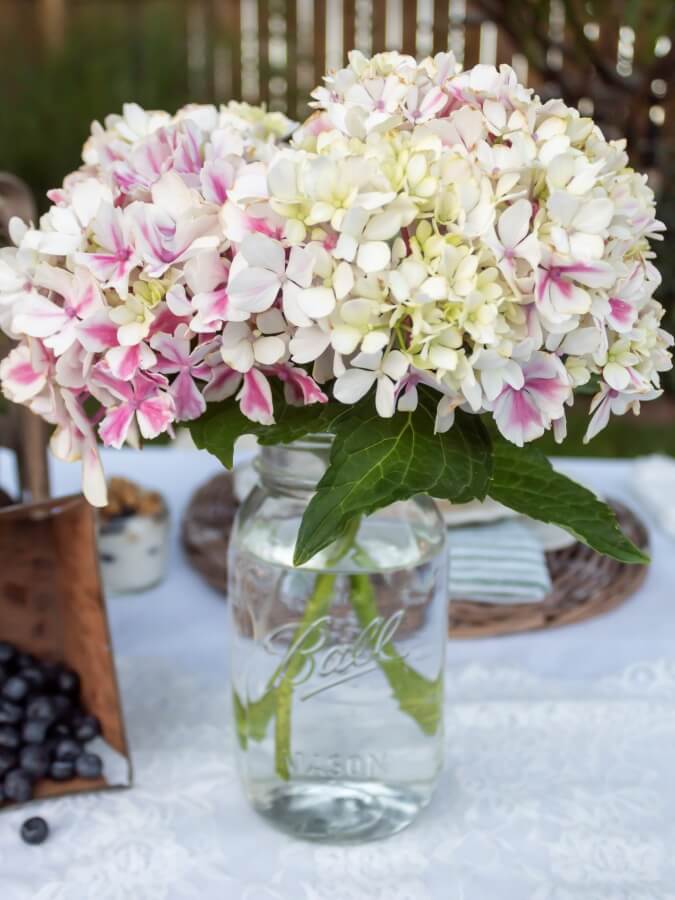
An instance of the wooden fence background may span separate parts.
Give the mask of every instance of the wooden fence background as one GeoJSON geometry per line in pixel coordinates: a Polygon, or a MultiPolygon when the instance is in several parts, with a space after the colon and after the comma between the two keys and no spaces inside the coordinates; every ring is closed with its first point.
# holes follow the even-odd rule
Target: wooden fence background
{"type": "MultiPolygon", "coordinates": [[[[104,26],[123,23],[126,40],[120,40],[120,64],[126,67],[131,87],[130,99],[140,95],[147,68],[144,32],[153,16],[180,33],[182,51],[175,76],[180,79],[184,96],[200,101],[240,98],[253,102],[263,101],[296,117],[306,113],[306,98],[326,70],[341,65],[352,46],[369,53],[394,48],[420,56],[450,48],[465,67],[481,62],[512,64],[521,78],[546,96],[561,94],[600,121],[611,135],[626,132],[643,149],[665,134],[672,137],[675,120],[675,90],[669,85],[673,53],[669,34],[650,36],[653,47],[645,52],[650,69],[636,92],[625,88],[635,80],[636,49],[645,60],[642,29],[625,25],[625,9],[635,3],[601,2],[602,18],[589,14],[592,4],[566,0],[403,0],[0,0],[0,35],[25,43],[28,53],[58,53],[71,32],[97,13],[104,26]],[[531,25],[519,29],[517,12],[529,6],[539,9],[538,60],[533,64],[531,25]]],[[[82,47],[82,75],[87,78],[87,47],[82,47]]],[[[673,0],[661,0],[665,9],[673,0]]]]}

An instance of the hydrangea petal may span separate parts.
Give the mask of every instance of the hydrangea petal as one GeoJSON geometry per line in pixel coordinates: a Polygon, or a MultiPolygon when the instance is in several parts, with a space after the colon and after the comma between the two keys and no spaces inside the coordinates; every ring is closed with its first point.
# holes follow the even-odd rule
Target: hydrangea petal
{"type": "Polygon", "coordinates": [[[263,373],[256,369],[252,369],[245,374],[242,388],[237,398],[239,402],[242,413],[251,420],[263,424],[271,424],[274,420],[272,395],[270,386],[263,373]]]}

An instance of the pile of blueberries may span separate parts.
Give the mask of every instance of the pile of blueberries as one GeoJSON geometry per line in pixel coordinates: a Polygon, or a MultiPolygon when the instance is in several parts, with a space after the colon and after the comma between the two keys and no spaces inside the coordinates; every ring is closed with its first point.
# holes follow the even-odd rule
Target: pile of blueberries
{"type": "Polygon", "coordinates": [[[99,755],[86,751],[86,744],[100,734],[100,724],[97,718],[87,713],[80,701],[80,680],[77,673],[63,665],[37,659],[9,643],[0,641],[0,807],[5,803],[23,803],[32,799],[36,782],[46,778],[56,781],[67,781],[75,777],[94,779],[102,775],[102,761],[99,755]]]}

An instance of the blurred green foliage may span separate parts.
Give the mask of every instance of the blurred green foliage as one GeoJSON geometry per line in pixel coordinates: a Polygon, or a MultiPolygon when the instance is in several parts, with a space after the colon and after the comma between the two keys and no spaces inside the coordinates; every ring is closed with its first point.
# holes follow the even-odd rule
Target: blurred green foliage
{"type": "Polygon", "coordinates": [[[637,417],[629,413],[622,417],[611,418],[608,427],[587,444],[583,444],[583,437],[588,425],[588,404],[579,399],[572,410],[567,413],[568,434],[563,446],[557,445],[551,433],[547,433],[538,443],[542,450],[551,455],[577,456],[603,458],[631,458],[647,454],[658,453],[675,456],[675,428],[673,424],[674,410],[670,399],[664,398],[642,406],[642,414],[637,417]]]}
{"type": "MultiPolygon", "coordinates": [[[[666,185],[658,204],[658,215],[668,229],[662,242],[658,242],[655,247],[657,256],[655,263],[661,274],[663,281],[656,295],[666,308],[666,314],[663,325],[669,332],[675,334],[675,180],[669,174],[672,170],[672,164],[664,167],[664,171],[667,177],[666,185]]],[[[667,392],[675,397],[675,371],[672,370],[662,376],[662,383],[667,392]]]]}
{"type": "MultiPolygon", "coordinates": [[[[186,73],[184,17],[176,14],[183,5],[165,1],[136,3],[108,0],[76,5],[66,27],[63,43],[56,49],[45,48],[35,35],[36,22],[30,17],[20,19],[13,31],[4,31],[0,36],[0,170],[10,171],[22,178],[33,188],[41,211],[46,207],[45,190],[61,185],[64,175],[79,166],[82,145],[88,134],[91,121],[104,118],[108,113],[121,111],[122,103],[133,100],[148,108],[175,108],[189,101],[186,73]]],[[[37,5],[26,0],[25,5],[35,10],[37,5]]]]}

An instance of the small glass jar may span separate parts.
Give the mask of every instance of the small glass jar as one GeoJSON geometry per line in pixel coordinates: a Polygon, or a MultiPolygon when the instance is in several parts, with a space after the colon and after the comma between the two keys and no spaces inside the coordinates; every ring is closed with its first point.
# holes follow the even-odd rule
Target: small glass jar
{"type": "Polygon", "coordinates": [[[300,521],[328,461],[331,439],[320,436],[290,445],[263,449],[256,463],[260,480],[239,511],[232,534],[228,566],[232,630],[232,684],[239,768],[245,789],[254,808],[274,825],[294,836],[319,841],[363,841],[391,835],[409,824],[430,800],[442,766],[443,732],[443,678],[448,616],[445,528],[433,500],[422,496],[392,505],[354,523],[351,532],[298,569],[291,564],[300,521]]]}
{"type": "Polygon", "coordinates": [[[100,568],[105,593],[113,595],[145,591],[159,584],[165,576],[168,562],[169,538],[169,511],[162,500],[161,509],[152,514],[146,514],[133,510],[105,519],[98,517],[97,534],[100,568]]]}

